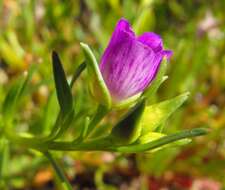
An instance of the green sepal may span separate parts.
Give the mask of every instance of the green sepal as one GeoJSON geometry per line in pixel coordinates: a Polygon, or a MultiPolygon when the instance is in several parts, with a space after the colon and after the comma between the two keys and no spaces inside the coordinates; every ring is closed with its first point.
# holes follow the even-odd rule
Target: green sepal
{"type": "Polygon", "coordinates": [[[87,67],[89,80],[90,82],[90,88],[91,92],[100,102],[102,104],[108,108],[108,109],[112,107],[111,106],[112,102],[110,93],[105,83],[102,75],[99,69],[99,66],[95,57],[93,53],[87,44],[81,43],[80,44],[83,50],[85,56],[87,67]]]}
{"type": "Polygon", "coordinates": [[[113,143],[118,144],[130,144],[136,141],[141,134],[141,129],[142,131],[141,125],[139,125],[140,120],[144,110],[145,104],[145,100],[144,100],[140,102],[129,112],[114,126],[111,132],[110,137],[111,138],[113,143]]]}
{"type": "Polygon", "coordinates": [[[59,103],[62,114],[63,115],[67,115],[65,114],[70,113],[73,108],[73,100],[71,90],[66,78],[66,76],[61,63],[60,59],[58,55],[54,50],[52,53],[52,62],[54,78],[57,95],[58,103],[59,103]]]}
{"type": "Polygon", "coordinates": [[[145,90],[142,96],[148,98],[152,97],[156,92],[160,86],[168,77],[169,76],[164,76],[167,68],[167,60],[164,58],[161,63],[160,66],[159,70],[155,78],[151,83],[149,87],[145,90]]]}
{"type": "Polygon", "coordinates": [[[145,133],[153,132],[157,127],[165,122],[168,118],[178,107],[182,105],[184,101],[188,98],[189,93],[187,92],[176,97],[150,106],[146,106],[142,117],[140,123],[140,124],[142,127],[142,135],[147,134],[145,133]]]}

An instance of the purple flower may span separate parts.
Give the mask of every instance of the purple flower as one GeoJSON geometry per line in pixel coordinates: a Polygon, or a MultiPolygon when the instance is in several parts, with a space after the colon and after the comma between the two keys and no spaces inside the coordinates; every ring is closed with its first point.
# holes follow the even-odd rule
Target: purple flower
{"type": "Polygon", "coordinates": [[[168,60],[172,54],[172,51],[163,49],[163,44],[162,40],[159,35],[151,32],[146,32],[139,36],[135,36],[128,21],[122,18],[117,24],[110,41],[101,59],[100,66],[100,70],[114,102],[119,102],[126,99],[138,94],[142,92],[149,86],[151,82],[155,77],[161,62],[165,56],[168,60]]]}

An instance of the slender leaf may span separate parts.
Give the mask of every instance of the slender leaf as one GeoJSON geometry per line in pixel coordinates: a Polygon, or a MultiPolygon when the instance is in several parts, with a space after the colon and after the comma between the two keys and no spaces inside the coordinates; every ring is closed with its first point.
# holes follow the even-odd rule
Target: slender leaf
{"type": "Polygon", "coordinates": [[[80,64],[74,73],[74,74],[70,83],[70,87],[71,89],[73,85],[77,79],[86,67],[86,63],[84,62],[81,64],[80,64]]]}
{"type": "MultiPolygon", "coordinates": [[[[140,136],[140,138],[138,140],[137,144],[143,144],[148,143],[161,138],[166,136],[166,134],[155,132],[151,132],[146,134],[142,136],[140,136]]],[[[191,139],[189,138],[183,138],[185,139],[181,139],[177,141],[173,142],[170,143],[160,147],[156,149],[154,149],[154,151],[159,150],[163,148],[178,146],[186,145],[187,144],[191,142],[191,139]]]]}
{"type": "Polygon", "coordinates": [[[69,84],[68,84],[65,73],[62,66],[60,59],[58,55],[55,51],[53,51],[52,56],[53,69],[55,84],[57,95],[58,101],[63,115],[67,114],[67,113],[71,112],[71,111],[73,107],[73,102],[72,95],[69,84]]]}
{"type": "Polygon", "coordinates": [[[174,134],[168,135],[166,136],[153,141],[145,144],[132,145],[126,146],[121,146],[116,148],[117,151],[120,152],[129,153],[133,153],[147,151],[152,150],[165,145],[179,140],[203,135],[207,134],[207,130],[203,128],[197,128],[195,129],[182,131],[174,134]]]}

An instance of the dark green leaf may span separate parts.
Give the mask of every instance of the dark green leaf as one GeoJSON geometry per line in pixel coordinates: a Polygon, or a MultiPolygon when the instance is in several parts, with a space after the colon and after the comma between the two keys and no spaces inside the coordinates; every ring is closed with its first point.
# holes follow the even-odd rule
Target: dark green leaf
{"type": "Polygon", "coordinates": [[[86,67],[86,63],[84,62],[81,64],[80,64],[74,73],[74,74],[70,83],[70,87],[71,89],[73,85],[77,79],[86,67]]]}
{"type": "Polygon", "coordinates": [[[55,84],[57,95],[58,101],[63,115],[67,114],[67,113],[71,112],[71,111],[73,107],[73,103],[72,94],[69,86],[60,60],[58,54],[54,51],[53,50],[52,57],[53,69],[55,84]]]}

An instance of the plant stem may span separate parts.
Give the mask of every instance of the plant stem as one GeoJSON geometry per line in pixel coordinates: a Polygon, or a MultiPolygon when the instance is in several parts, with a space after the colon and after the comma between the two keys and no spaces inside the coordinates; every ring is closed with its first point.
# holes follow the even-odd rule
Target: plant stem
{"type": "Polygon", "coordinates": [[[62,151],[108,151],[128,153],[133,153],[146,151],[151,150],[175,141],[187,138],[190,138],[207,134],[208,132],[206,129],[202,128],[194,128],[196,129],[182,131],[169,135],[145,144],[141,144],[122,146],[114,146],[112,143],[110,138],[106,137],[100,139],[92,140],[78,144],[74,144],[74,142],[72,141],[61,141],[43,142],[34,138],[30,138],[11,135],[7,134],[7,138],[14,143],[27,148],[31,148],[44,152],[49,150],[62,151]]]}
{"type": "Polygon", "coordinates": [[[50,153],[51,152],[46,151],[48,152],[43,152],[46,157],[50,162],[55,171],[55,173],[56,173],[58,177],[61,182],[61,184],[64,189],[65,190],[73,190],[73,189],[71,185],[68,180],[64,174],[63,170],[60,167],[56,161],[50,153]]]}

